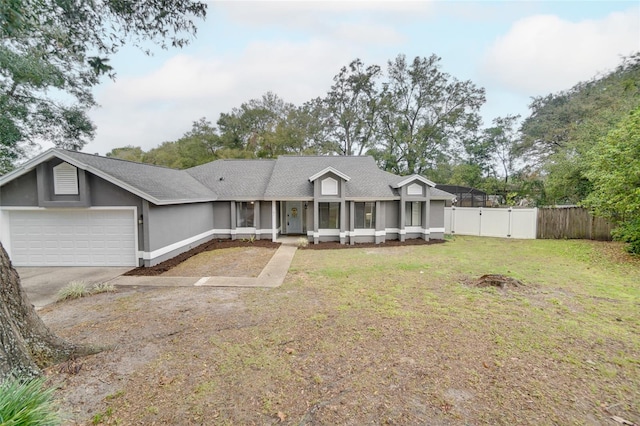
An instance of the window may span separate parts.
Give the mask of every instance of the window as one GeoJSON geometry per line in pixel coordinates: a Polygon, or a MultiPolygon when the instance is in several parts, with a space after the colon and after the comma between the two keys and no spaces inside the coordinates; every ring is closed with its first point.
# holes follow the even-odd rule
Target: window
{"type": "Polygon", "coordinates": [[[53,168],[54,186],[54,193],[57,195],[75,195],[79,194],[78,187],[77,168],[67,163],[63,162],[53,168]]]}
{"type": "Polygon", "coordinates": [[[338,183],[335,179],[331,178],[327,178],[321,181],[321,194],[324,195],[338,195],[338,183]]]}
{"type": "Polygon", "coordinates": [[[405,226],[422,226],[422,202],[406,202],[405,207],[405,226]]]}
{"type": "Polygon", "coordinates": [[[370,229],[375,228],[375,202],[355,202],[355,228],[362,229],[370,229]]]}
{"type": "Polygon", "coordinates": [[[254,202],[237,202],[236,213],[237,220],[236,227],[254,227],[254,202]]]}
{"type": "Polygon", "coordinates": [[[318,207],[319,209],[319,228],[326,229],[339,229],[340,227],[339,219],[340,215],[340,203],[336,202],[329,203],[319,203],[318,207]]]}

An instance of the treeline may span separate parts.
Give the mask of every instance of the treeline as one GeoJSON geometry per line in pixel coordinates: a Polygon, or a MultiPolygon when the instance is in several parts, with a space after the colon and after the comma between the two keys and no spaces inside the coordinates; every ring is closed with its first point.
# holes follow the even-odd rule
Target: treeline
{"type": "Polygon", "coordinates": [[[515,169],[514,149],[517,135],[517,117],[499,117],[487,128],[481,128],[480,108],[485,103],[485,90],[470,81],[461,81],[441,69],[441,58],[434,56],[409,59],[400,54],[383,68],[377,65],[366,65],[358,58],[339,71],[326,95],[299,105],[289,103],[270,91],[258,99],[250,100],[229,112],[221,114],[215,124],[205,118],[195,121],[191,130],[178,140],[165,142],[145,153],[140,147],[128,146],[114,149],[106,155],[176,168],[186,168],[221,158],[272,158],[282,154],[353,155],[372,155],[383,169],[400,174],[419,173],[435,181],[488,188],[491,192],[502,192],[515,169]]]}
{"type": "Polygon", "coordinates": [[[616,69],[563,91],[531,99],[529,116],[521,120],[520,116],[497,117],[484,126],[478,113],[485,100],[485,90],[470,81],[462,81],[442,71],[439,56],[417,57],[410,61],[403,54],[390,61],[385,66],[367,65],[357,58],[339,71],[326,95],[296,106],[269,92],[220,115],[215,125],[205,117],[195,121],[191,130],[178,140],[165,142],[146,152],[139,147],[128,146],[114,149],[106,155],[176,168],[186,168],[223,158],[273,158],[283,154],[350,155],[372,155],[383,169],[398,174],[419,173],[438,183],[475,187],[496,195],[506,204],[526,203],[535,205],[582,204],[619,223],[629,223],[630,218],[640,217],[640,143],[633,138],[640,100],[640,53],[624,58],[616,69]],[[613,170],[626,170],[607,184],[609,188],[603,189],[604,177],[611,177],[613,170]],[[630,144],[621,155],[611,147],[621,143],[630,144]],[[624,199],[623,204],[612,208],[611,200],[624,199]]]}

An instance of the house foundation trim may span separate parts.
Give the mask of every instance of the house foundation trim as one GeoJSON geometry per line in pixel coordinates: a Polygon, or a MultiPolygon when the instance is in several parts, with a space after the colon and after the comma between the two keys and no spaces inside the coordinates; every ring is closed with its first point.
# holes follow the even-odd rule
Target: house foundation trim
{"type": "Polygon", "coordinates": [[[210,230],[205,232],[189,238],[183,240],[158,249],[151,252],[143,251],[141,257],[145,260],[152,260],[156,258],[166,254],[170,252],[184,247],[195,242],[214,235],[216,233],[215,230],[210,230]]]}

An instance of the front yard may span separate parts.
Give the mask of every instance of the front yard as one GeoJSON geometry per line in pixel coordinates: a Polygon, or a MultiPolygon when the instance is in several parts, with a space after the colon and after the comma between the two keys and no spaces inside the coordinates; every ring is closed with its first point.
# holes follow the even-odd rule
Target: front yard
{"type": "Polygon", "coordinates": [[[39,313],[56,332],[78,343],[115,344],[113,349],[76,362],[79,372],[71,364],[49,370],[50,382],[60,386],[58,394],[70,424],[354,424],[616,424],[612,417],[640,424],[640,261],[621,255],[616,244],[584,241],[518,240],[458,237],[444,244],[335,250],[298,250],[284,285],[275,289],[192,288],[150,288],[128,289],[49,306],[39,313]],[[504,274],[521,280],[526,286],[506,289],[473,287],[473,280],[486,273],[504,274]]]}

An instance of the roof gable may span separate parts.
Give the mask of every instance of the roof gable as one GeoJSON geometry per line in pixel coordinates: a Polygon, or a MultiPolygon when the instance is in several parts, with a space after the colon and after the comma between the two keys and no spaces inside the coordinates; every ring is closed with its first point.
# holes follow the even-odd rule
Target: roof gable
{"type": "Polygon", "coordinates": [[[210,201],[217,199],[216,194],[204,186],[184,171],[146,164],[88,154],[79,152],[53,148],[28,161],[12,172],[0,178],[0,186],[32,170],[39,164],[57,158],[78,168],[91,173],[144,199],[154,204],[158,205],[188,203],[210,201]]]}
{"type": "Polygon", "coordinates": [[[413,175],[402,177],[402,180],[401,180],[394,185],[395,188],[399,188],[416,181],[419,181],[433,188],[436,184],[428,179],[420,175],[414,174],[413,175]]]}
{"type": "Polygon", "coordinates": [[[344,180],[348,182],[351,178],[347,175],[341,172],[333,167],[330,166],[316,173],[308,178],[309,181],[312,182],[325,175],[328,173],[333,173],[333,174],[338,176],[344,180]]]}

